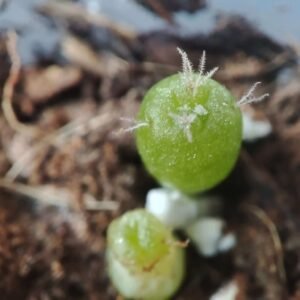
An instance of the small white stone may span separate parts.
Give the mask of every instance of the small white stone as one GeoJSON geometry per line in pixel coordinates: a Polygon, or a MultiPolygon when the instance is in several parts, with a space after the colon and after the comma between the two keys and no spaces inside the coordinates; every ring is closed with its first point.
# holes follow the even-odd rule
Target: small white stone
{"type": "Polygon", "coordinates": [[[146,197],[146,209],[152,213],[166,225],[172,228],[181,228],[185,226],[197,218],[199,211],[199,206],[196,199],[192,199],[180,193],[180,192],[166,188],[157,188],[149,191],[146,197]]]}
{"type": "Polygon", "coordinates": [[[237,284],[236,281],[232,281],[227,284],[219,289],[215,294],[210,297],[210,300],[236,300],[237,298],[238,293],[239,289],[237,284]]]}
{"type": "Polygon", "coordinates": [[[236,236],[232,233],[228,233],[222,237],[219,241],[218,246],[218,251],[221,252],[225,252],[229,251],[233,248],[235,247],[237,241],[236,240],[236,236]]]}
{"type": "Polygon", "coordinates": [[[225,224],[223,220],[219,218],[208,217],[200,219],[191,225],[187,229],[187,233],[188,235],[194,243],[196,247],[200,254],[204,256],[210,257],[216,255],[218,252],[219,242],[221,238],[223,229],[225,224]]]}
{"type": "Polygon", "coordinates": [[[156,188],[149,191],[146,197],[146,203],[145,208],[153,214],[165,224],[172,228],[183,228],[189,225],[193,222],[200,216],[205,216],[210,215],[216,213],[220,209],[221,203],[220,199],[215,197],[203,196],[199,198],[193,198],[186,195],[182,194],[178,191],[167,188],[156,188]]]}
{"type": "Polygon", "coordinates": [[[266,137],[268,135],[272,132],[272,127],[270,123],[266,120],[255,120],[251,114],[246,111],[242,111],[243,123],[243,140],[245,141],[252,142],[260,138],[266,137]]]}

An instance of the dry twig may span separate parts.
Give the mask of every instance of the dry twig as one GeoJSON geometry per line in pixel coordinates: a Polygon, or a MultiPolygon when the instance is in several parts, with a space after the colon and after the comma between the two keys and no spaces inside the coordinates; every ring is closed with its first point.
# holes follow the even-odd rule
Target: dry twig
{"type": "Polygon", "coordinates": [[[11,68],[7,79],[4,86],[3,91],[2,107],[4,115],[11,128],[19,132],[25,133],[31,135],[29,136],[35,135],[39,132],[37,128],[21,123],[16,116],[14,111],[12,102],[14,94],[15,87],[19,79],[20,75],[21,65],[21,61],[16,49],[17,41],[17,35],[15,31],[10,31],[7,35],[7,40],[6,44],[9,57],[11,61],[11,68]]]}
{"type": "Polygon", "coordinates": [[[280,278],[283,283],[286,283],[286,274],[284,264],[284,253],[282,243],[276,227],[272,220],[269,217],[262,209],[254,205],[246,204],[242,206],[246,212],[250,212],[252,214],[264,224],[270,233],[274,246],[275,251],[277,258],[277,266],[280,278]]]}
{"type": "MultiPolygon", "coordinates": [[[[74,195],[66,190],[57,188],[50,186],[37,186],[35,187],[20,183],[13,183],[9,181],[4,179],[0,179],[0,187],[11,191],[16,193],[27,197],[37,203],[47,205],[71,209],[74,207],[73,203],[75,203],[74,199],[74,195]]],[[[99,201],[90,194],[84,193],[83,196],[83,205],[84,209],[92,211],[96,211],[100,210],[111,211],[117,210],[119,206],[116,202],[109,200],[99,201]]]]}
{"type": "Polygon", "coordinates": [[[17,177],[33,158],[39,150],[40,150],[46,145],[52,144],[59,145],[65,142],[66,138],[75,133],[85,133],[87,129],[94,130],[100,127],[109,124],[113,120],[113,116],[108,114],[101,114],[103,115],[98,115],[91,119],[87,120],[86,119],[74,121],[67,124],[53,133],[48,135],[39,141],[31,148],[20,157],[12,166],[8,171],[5,176],[7,180],[14,181],[17,177]]]}
{"type": "Polygon", "coordinates": [[[91,13],[86,10],[81,6],[77,4],[69,2],[55,1],[48,1],[40,6],[39,10],[44,13],[53,17],[59,18],[65,20],[80,23],[80,22],[93,25],[104,27],[109,29],[113,32],[125,39],[132,40],[136,38],[136,33],[131,29],[123,25],[122,26],[110,20],[102,14],[98,13],[91,13]]]}

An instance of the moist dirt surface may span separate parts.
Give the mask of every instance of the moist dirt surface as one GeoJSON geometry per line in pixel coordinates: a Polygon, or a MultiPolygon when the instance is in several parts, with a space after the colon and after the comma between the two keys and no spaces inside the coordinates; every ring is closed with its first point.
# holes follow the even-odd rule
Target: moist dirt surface
{"type": "Polygon", "coordinates": [[[123,118],[134,119],[146,90],[157,81],[180,70],[181,64],[176,47],[184,49],[196,66],[203,50],[207,51],[207,69],[218,65],[220,69],[215,78],[227,86],[238,99],[254,82],[262,81],[257,94],[270,93],[270,98],[246,108],[257,118],[270,121],[273,129],[269,136],[251,143],[244,143],[237,165],[229,177],[210,193],[220,196],[224,204],[222,216],[226,221],[228,229],[237,235],[237,246],[229,252],[212,258],[200,257],[191,243],[187,249],[187,276],[182,286],[173,299],[182,300],[208,299],[221,287],[232,281],[238,286],[237,299],[300,300],[300,75],[298,63],[299,45],[296,41],[284,44],[273,39],[242,16],[218,15],[212,31],[181,35],[174,14],[181,12],[188,15],[209,9],[209,1],[132,1],[139,9],[131,11],[133,20],[140,11],[160,21],[165,27],[146,31],[128,27],[91,6],[92,1],[1,1],[0,22],[0,86],[2,95],[0,121],[0,299],[5,300],[87,299],[94,300],[122,299],[111,285],[107,275],[105,263],[106,231],[110,222],[124,212],[144,205],[146,192],[158,185],[146,172],[137,153],[133,133],[122,130],[133,125],[123,118]]]}

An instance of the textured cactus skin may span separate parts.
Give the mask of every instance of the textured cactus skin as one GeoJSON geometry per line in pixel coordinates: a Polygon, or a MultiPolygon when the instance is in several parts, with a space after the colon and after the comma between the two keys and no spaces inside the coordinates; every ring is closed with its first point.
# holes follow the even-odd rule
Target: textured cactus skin
{"type": "MultiPolygon", "coordinates": [[[[241,113],[232,95],[225,87],[214,80],[209,78],[195,88],[191,80],[191,86],[189,87],[181,74],[176,74],[161,80],[148,91],[142,102],[138,116],[138,122],[145,122],[149,125],[136,129],[136,138],[138,150],[147,169],[162,185],[169,186],[190,194],[204,191],[213,187],[226,178],[232,169],[238,157],[242,138],[242,122],[241,113]],[[172,116],[177,115],[182,119],[183,113],[187,116],[194,111],[197,105],[204,108],[207,113],[202,115],[197,115],[191,123],[189,127],[191,139],[188,138],[187,133],[176,121],[172,116]]],[[[199,80],[199,74],[194,73],[194,80],[199,80]]]]}

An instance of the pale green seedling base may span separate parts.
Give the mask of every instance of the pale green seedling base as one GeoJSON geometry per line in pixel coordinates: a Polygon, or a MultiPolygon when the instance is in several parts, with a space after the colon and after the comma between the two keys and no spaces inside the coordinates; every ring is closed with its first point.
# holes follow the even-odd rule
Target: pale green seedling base
{"type": "Polygon", "coordinates": [[[170,298],[178,289],[183,279],[184,271],[184,261],[182,249],[178,249],[163,259],[155,269],[149,272],[132,272],[109,252],[107,253],[107,257],[109,269],[109,274],[112,281],[117,290],[127,299],[158,300],[165,300],[170,298]]]}
{"type": "Polygon", "coordinates": [[[183,249],[178,246],[170,230],[163,225],[158,219],[148,212],[142,209],[138,209],[127,213],[112,222],[108,231],[108,248],[107,253],[108,271],[111,279],[114,285],[122,296],[129,299],[160,300],[169,299],[177,290],[183,280],[185,267],[184,253],[183,249]]]}
{"type": "MultiPolygon", "coordinates": [[[[206,79],[194,92],[193,87],[189,88],[184,81],[181,73],[166,78],[154,85],[144,97],[138,116],[138,122],[144,122],[149,125],[136,129],[136,137],[138,150],[147,169],[162,185],[175,188],[187,193],[194,193],[203,191],[211,188],[223,180],[231,171],[237,159],[240,149],[242,134],[242,122],[241,113],[231,93],[222,85],[211,79],[206,79]],[[192,111],[199,104],[207,111],[206,115],[198,116],[191,125],[190,130],[193,139],[189,141],[183,129],[170,115],[181,113],[183,108],[192,111]]],[[[194,74],[196,80],[199,74],[194,74]]]]}

